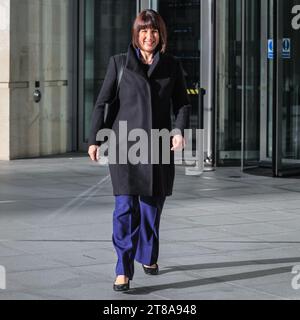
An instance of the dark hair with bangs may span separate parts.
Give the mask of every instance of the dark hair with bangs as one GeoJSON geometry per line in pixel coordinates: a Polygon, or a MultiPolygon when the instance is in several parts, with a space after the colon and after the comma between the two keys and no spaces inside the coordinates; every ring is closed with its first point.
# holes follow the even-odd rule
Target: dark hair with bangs
{"type": "Polygon", "coordinates": [[[139,31],[146,28],[157,29],[159,33],[160,42],[158,46],[158,48],[162,54],[166,51],[167,43],[167,30],[166,25],[164,21],[160,15],[155,11],[150,9],[146,9],[148,10],[143,10],[136,18],[133,25],[132,30],[132,43],[135,48],[139,48],[139,31]]]}

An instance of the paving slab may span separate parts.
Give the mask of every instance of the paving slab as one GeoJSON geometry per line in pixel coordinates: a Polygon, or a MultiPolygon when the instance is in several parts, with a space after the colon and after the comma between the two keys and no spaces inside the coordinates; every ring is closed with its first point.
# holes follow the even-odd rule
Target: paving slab
{"type": "Polygon", "coordinates": [[[83,299],[126,300],[221,299],[273,300],[300,299],[300,290],[293,289],[291,284],[294,275],[291,270],[300,264],[300,178],[279,179],[245,174],[237,168],[218,168],[214,171],[205,172],[199,177],[186,176],[183,166],[178,166],[173,196],[167,199],[161,220],[160,239],[160,275],[156,277],[146,276],[139,264],[135,261],[135,274],[132,284],[132,289],[128,294],[117,293],[112,290],[116,258],[111,239],[114,200],[107,167],[91,162],[85,154],[69,154],[58,156],[5,162],[0,160],[0,264],[6,268],[8,289],[0,291],[0,300],[61,300],[83,299]]]}

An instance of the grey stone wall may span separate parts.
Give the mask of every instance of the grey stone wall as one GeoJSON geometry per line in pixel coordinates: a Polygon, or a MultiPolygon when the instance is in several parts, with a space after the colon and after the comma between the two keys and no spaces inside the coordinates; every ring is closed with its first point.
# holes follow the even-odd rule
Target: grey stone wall
{"type": "Polygon", "coordinates": [[[8,160],[9,156],[9,106],[10,102],[9,95],[9,73],[10,69],[9,67],[10,45],[10,36],[9,38],[10,30],[9,18],[10,6],[10,0],[0,0],[0,159],[8,160]]]}
{"type": "Polygon", "coordinates": [[[0,90],[5,91],[0,101],[0,112],[1,136],[9,136],[8,141],[0,141],[0,159],[12,159],[63,153],[71,150],[72,144],[72,104],[71,98],[72,82],[72,30],[70,22],[72,18],[72,0],[0,0],[0,11],[6,10],[10,18],[9,29],[6,33],[9,37],[9,44],[7,49],[2,52],[6,42],[1,38],[5,38],[0,28],[0,62],[2,87],[0,90]],[[36,104],[33,99],[33,93],[35,89],[36,81],[40,82],[40,90],[42,94],[42,100],[36,104]],[[3,65],[10,70],[2,72],[3,65]],[[8,97],[5,99],[6,92],[9,91],[8,97]],[[2,79],[2,73],[7,75],[2,79]]]}

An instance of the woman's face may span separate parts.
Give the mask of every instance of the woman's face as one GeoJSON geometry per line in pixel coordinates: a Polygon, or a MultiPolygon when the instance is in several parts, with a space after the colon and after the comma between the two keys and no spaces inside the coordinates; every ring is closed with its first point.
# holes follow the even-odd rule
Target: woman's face
{"type": "Polygon", "coordinates": [[[139,32],[139,48],[142,50],[150,53],[154,51],[155,49],[159,44],[160,39],[159,35],[159,31],[157,29],[145,28],[146,29],[141,29],[139,32]]]}

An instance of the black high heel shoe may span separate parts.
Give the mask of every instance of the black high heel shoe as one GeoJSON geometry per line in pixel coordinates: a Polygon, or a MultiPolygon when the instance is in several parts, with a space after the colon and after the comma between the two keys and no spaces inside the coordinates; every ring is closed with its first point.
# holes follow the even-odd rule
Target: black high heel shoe
{"type": "Polygon", "coordinates": [[[119,292],[124,292],[129,290],[130,288],[130,280],[127,281],[129,282],[122,284],[115,284],[114,282],[113,286],[113,290],[119,292]]]}
{"type": "Polygon", "coordinates": [[[143,265],[142,264],[144,272],[144,273],[148,275],[158,275],[159,271],[159,268],[157,263],[155,268],[146,267],[143,265]]]}

